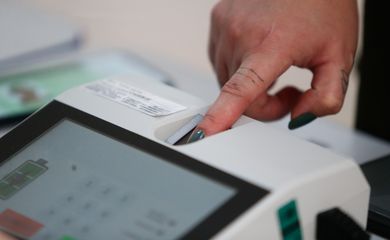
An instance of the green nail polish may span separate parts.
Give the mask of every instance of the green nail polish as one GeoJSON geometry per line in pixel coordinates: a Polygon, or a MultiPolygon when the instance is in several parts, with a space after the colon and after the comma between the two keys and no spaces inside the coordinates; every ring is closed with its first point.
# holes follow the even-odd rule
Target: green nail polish
{"type": "Polygon", "coordinates": [[[188,143],[190,143],[195,142],[204,138],[205,136],[204,131],[199,129],[197,130],[195,130],[192,134],[187,142],[188,143]]]}
{"type": "Polygon", "coordinates": [[[307,112],[291,120],[288,125],[288,128],[291,130],[298,128],[307,124],[311,122],[317,118],[317,116],[312,113],[308,112],[307,112]]]}

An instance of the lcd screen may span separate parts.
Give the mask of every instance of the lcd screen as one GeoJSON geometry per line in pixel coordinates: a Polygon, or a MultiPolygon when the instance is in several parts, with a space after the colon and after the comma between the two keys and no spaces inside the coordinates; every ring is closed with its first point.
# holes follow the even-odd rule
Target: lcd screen
{"type": "Polygon", "coordinates": [[[234,196],[238,191],[234,188],[164,160],[157,156],[123,143],[73,121],[64,119],[7,160],[0,168],[0,227],[17,235],[27,236],[32,239],[126,239],[145,240],[178,239],[234,196]],[[21,232],[17,228],[7,225],[7,219],[13,219],[20,222],[29,232],[21,232]]]}

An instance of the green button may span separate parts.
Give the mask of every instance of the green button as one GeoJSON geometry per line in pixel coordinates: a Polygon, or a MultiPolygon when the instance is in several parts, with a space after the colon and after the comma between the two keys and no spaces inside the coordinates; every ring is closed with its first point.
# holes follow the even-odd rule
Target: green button
{"type": "Polygon", "coordinates": [[[300,228],[299,217],[297,209],[296,200],[292,200],[286,204],[282,206],[278,209],[278,216],[280,227],[281,232],[284,240],[301,240],[302,238],[301,230],[300,228]]]}
{"type": "Polygon", "coordinates": [[[282,228],[283,229],[294,223],[298,221],[298,214],[296,209],[296,205],[295,201],[290,201],[290,202],[280,208],[279,207],[278,214],[279,218],[282,228]]]}
{"type": "Polygon", "coordinates": [[[286,240],[302,240],[302,236],[301,231],[299,228],[284,236],[283,239],[286,240]]]}

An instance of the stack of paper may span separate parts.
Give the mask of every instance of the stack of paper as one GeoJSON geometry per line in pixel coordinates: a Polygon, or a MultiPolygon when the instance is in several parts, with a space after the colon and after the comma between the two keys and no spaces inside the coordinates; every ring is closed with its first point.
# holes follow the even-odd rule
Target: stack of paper
{"type": "Polygon", "coordinates": [[[24,65],[28,64],[39,59],[61,53],[76,49],[80,44],[80,35],[77,27],[58,17],[52,16],[44,12],[26,4],[26,1],[2,0],[0,4],[0,72],[24,65]]]}

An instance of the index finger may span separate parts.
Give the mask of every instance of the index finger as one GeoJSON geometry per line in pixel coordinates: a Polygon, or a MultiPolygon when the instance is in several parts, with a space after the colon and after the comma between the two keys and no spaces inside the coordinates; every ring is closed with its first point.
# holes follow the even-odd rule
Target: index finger
{"type": "Polygon", "coordinates": [[[197,130],[199,131],[203,131],[203,136],[211,135],[230,128],[234,123],[254,101],[257,97],[267,91],[269,87],[291,64],[288,58],[284,57],[280,54],[276,54],[269,51],[260,51],[245,58],[241,65],[235,73],[230,79],[222,88],[220,94],[214,103],[207,112],[202,122],[198,125],[197,130]]]}

